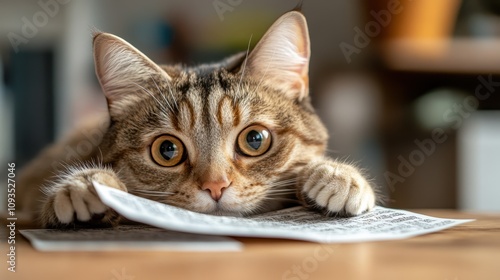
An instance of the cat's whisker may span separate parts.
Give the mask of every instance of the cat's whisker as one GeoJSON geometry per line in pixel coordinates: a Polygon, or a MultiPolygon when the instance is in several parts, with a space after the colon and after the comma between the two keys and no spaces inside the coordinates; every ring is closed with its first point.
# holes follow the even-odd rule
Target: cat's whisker
{"type": "Polygon", "coordinates": [[[284,182],[295,181],[296,179],[296,177],[294,177],[292,178],[285,179],[278,181],[275,182],[284,182]]]}
{"type": "Polygon", "coordinates": [[[288,185],[284,186],[274,187],[268,190],[270,192],[285,192],[294,191],[296,189],[294,185],[288,185]]]}
{"type": "Polygon", "coordinates": [[[295,176],[294,178],[290,178],[278,181],[274,182],[276,183],[285,182],[289,182],[296,181],[297,179],[295,176]]]}
{"type": "Polygon", "coordinates": [[[297,180],[295,177],[294,179],[281,181],[275,182],[271,184],[276,186],[278,185],[291,184],[298,182],[297,181],[297,180]]]}
{"type": "Polygon", "coordinates": [[[169,82],[167,82],[167,87],[168,85],[169,92],[174,104],[174,107],[178,109],[179,107],[177,101],[176,97],[175,99],[173,93],[171,86],[169,82]]]}
{"type": "MultiPolygon", "coordinates": [[[[172,107],[172,106],[169,101],[168,101],[163,93],[156,82],[154,78],[153,78],[151,74],[150,76],[157,89],[161,94],[160,94],[167,105],[172,113],[174,113],[175,112],[172,107]]],[[[173,99],[175,103],[176,102],[169,84],[168,82],[167,84],[169,88],[170,94],[172,98],[172,101],[173,99]]],[[[177,104],[174,105],[177,107],[177,104]]]]}
{"type": "Polygon", "coordinates": [[[151,196],[165,196],[172,195],[175,193],[171,192],[154,191],[152,190],[132,190],[131,193],[137,193],[146,195],[151,196]]]}
{"type": "Polygon", "coordinates": [[[138,196],[143,197],[154,200],[160,199],[166,197],[165,195],[161,195],[147,194],[134,194],[138,196]]]}
{"type": "Polygon", "coordinates": [[[271,187],[271,188],[276,190],[283,189],[289,189],[293,187],[296,183],[294,182],[292,183],[288,183],[274,184],[270,184],[269,187],[271,187]]]}
{"type": "Polygon", "coordinates": [[[269,201],[273,201],[286,200],[294,200],[293,196],[287,195],[289,196],[266,196],[262,199],[265,199],[269,201]]]}
{"type": "Polygon", "coordinates": [[[132,191],[137,192],[151,193],[155,193],[169,194],[173,194],[173,192],[158,191],[152,190],[147,190],[137,189],[132,191]]]}
{"type": "Polygon", "coordinates": [[[263,212],[264,209],[265,211],[265,207],[262,205],[258,205],[253,208],[246,209],[244,210],[245,214],[245,216],[249,216],[263,212]]]}
{"type": "Polygon", "coordinates": [[[238,86],[238,93],[240,93],[245,70],[246,69],[247,59],[248,61],[249,50],[251,42],[253,35],[253,33],[250,37],[248,44],[245,59],[242,68],[242,72],[240,78],[240,80],[238,86]]]}
{"type": "Polygon", "coordinates": [[[163,194],[174,194],[174,192],[167,192],[161,191],[145,190],[140,190],[140,192],[148,193],[163,194]]]}
{"type": "Polygon", "coordinates": [[[263,198],[262,199],[262,200],[271,201],[284,201],[297,203],[300,201],[296,199],[286,198],[277,198],[265,197],[263,198]]]}
{"type": "Polygon", "coordinates": [[[275,200],[285,199],[290,200],[297,200],[293,198],[290,197],[292,196],[269,196],[265,195],[267,196],[263,197],[264,199],[275,200]]]}
{"type": "Polygon", "coordinates": [[[98,158],[100,158],[100,162],[103,163],[104,161],[104,157],[102,151],[100,147],[97,147],[97,148],[99,152],[100,157],[98,158]]]}
{"type": "Polygon", "coordinates": [[[270,187],[275,188],[284,188],[288,187],[293,186],[297,183],[297,179],[293,179],[293,180],[282,181],[269,184],[270,187]]]}
{"type": "Polygon", "coordinates": [[[133,83],[137,86],[143,90],[153,98],[157,103],[160,107],[160,111],[164,114],[163,118],[164,117],[166,118],[168,114],[167,111],[162,103],[155,97],[153,93],[142,86],[136,83],[133,83]]]}
{"type": "Polygon", "coordinates": [[[155,194],[140,194],[142,195],[150,197],[165,197],[165,195],[155,194]]]}
{"type": "MultiPolygon", "coordinates": [[[[258,84],[257,85],[255,90],[254,93],[255,93],[256,91],[257,93],[260,88],[269,69],[269,67],[271,63],[271,60],[266,66],[266,67],[263,74],[262,75],[258,84]]],[[[275,57],[276,52],[276,48],[275,50],[274,48],[272,57],[275,57]]]]}
{"type": "MultiPolygon", "coordinates": [[[[169,108],[172,113],[176,112],[173,109],[173,108],[169,102],[167,98],[164,94],[161,94],[162,99],[163,99],[169,108]]],[[[175,100],[174,101],[174,107],[177,107],[177,104],[175,100]]],[[[172,95],[172,99],[174,99],[173,97],[172,95]]]]}
{"type": "Polygon", "coordinates": [[[273,188],[275,189],[270,189],[266,192],[271,192],[275,193],[282,192],[288,192],[295,191],[295,188],[273,188]]]}
{"type": "Polygon", "coordinates": [[[333,154],[338,154],[342,152],[339,150],[329,149],[325,149],[326,152],[333,154]]]}
{"type": "Polygon", "coordinates": [[[291,194],[295,194],[296,192],[297,191],[293,191],[289,192],[275,193],[268,193],[265,195],[272,196],[279,196],[291,194]]]}
{"type": "Polygon", "coordinates": [[[159,105],[160,107],[160,112],[153,112],[151,113],[160,118],[167,118],[167,114],[168,115],[165,109],[161,103],[156,99],[150,91],[146,91],[149,95],[153,97],[159,105]]]}
{"type": "Polygon", "coordinates": [[[290,198],[295,196],[295,194],[280,194],[278,195],[267,195],[263,197],[270,199],[275,199],[290,198]]]}
{"type": "Polygon", "coordinates": [[[123,166],[118,169],[116,170],[115,171],[117,175],[121,174],[124,168],[123,166]]]}

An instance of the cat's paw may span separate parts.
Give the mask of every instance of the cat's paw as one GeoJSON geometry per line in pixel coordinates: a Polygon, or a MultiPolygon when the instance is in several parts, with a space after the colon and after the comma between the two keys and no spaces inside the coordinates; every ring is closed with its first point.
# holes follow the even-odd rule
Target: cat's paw
{"type": "Polygon", "coordinates": [[[371,209],[375,206],[376,198],[373,188],[355,167],[325,159],[321,159],[308,164],[304,169],[301,175],[299,195],[307,206],[321,211],[328,215],[340,214],[341,215],[353,216],[361,214],[371,209]]]}
{"type": "Polygon", "coordinates": [[[72,226],[89,226],[94,227],[114,225],[118,223],[119,215],[114,211],[102,203],[96,192],[92,182],[96,181],[102,184],[122,190],[127,191],[125,186],[111,170],[103,169],[84,169],[71,172],[51,186],[45,189],[47,197],[40,215],[40,219],[42,226],[52,228],[72,226]]]}

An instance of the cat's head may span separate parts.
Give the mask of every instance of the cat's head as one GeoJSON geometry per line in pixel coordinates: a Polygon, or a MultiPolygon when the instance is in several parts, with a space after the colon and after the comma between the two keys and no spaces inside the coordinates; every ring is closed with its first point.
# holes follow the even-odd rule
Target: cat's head
{"type": "Polygon", "coordinates": [[[301,13],[294,11],[285,14],[274,23],[253,50],[236,55],[218,63],[195,67],[159,66],[125,41],[113,35],[102,33],[95,34],[94,45],[96,72],[108,102],[111,124],[103,143],[105,161],[112,164],[131,192],[169,204],[204,213],[235,215],[254,213],[275,208],[281,197],[290,193],[296,183],[300,168],[313,158],[323,154],[328,134],[311,107],[308,95],[308,67],[310,55],[309,39],[306,20],[301,13]]]}

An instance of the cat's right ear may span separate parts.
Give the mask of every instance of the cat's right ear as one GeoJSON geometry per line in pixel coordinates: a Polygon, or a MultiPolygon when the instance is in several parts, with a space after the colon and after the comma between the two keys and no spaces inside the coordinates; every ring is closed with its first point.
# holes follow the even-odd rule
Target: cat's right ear
{"type": "Polygon", "coordinates": [[[144,81],[153,78],[158,78],[158,76],[166,80],[171,79],[166,72],[153,62],[149,58],[134,47],[124,40],[111,34],[96,32],[93,38],[94,57],[96,74],[106,97],[111,116],[120,114],[125,111],[128,106],[142,97],[137,93],[144,81]]]}

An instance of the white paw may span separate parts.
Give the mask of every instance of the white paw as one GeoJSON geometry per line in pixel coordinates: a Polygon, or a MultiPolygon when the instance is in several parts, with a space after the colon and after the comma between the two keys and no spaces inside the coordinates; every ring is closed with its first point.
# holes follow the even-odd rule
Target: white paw
{"type": "Polygon", "coordinates": [[[324,160],[308,166],[304,175],[307,176],[303,184],[303,192],[311,206],[320,208],[325,210],[329,213],[344,213],[351,216],[362,214],[374,207],[376,198],[373,190],[370,185],[357,169],[351,166],[330,161],[324,160]]]}
{"type": "Polygon", "coordinates": [[[93,186],[93,180],[121,190],[126,191],[126,187],[116,176],[111,170],[105,169],[86,169],[74,171],[67,175],[52,186],[46,189],[47,199],[40,216],[43,227],[57,227],[67,225],[76,222],[82,222],[85,224],[112,224],[118,220],[118,215],[101,202],[93,186]]]}
{"type": "Polygon", "coordinates": [[[79,180],[75,180],[67,185],[60,187],[56,193],[54,199],[54,211],[57,218],[60,222],[65,224],[73,222],[76,212],[76,217],[78,221],[86,222],[90,220],[94,214],[102,214],[107,210],[107,206],[104,205],[97,196],[90,191],[87,185],[87,182],[83,182],[79,180]]]}

